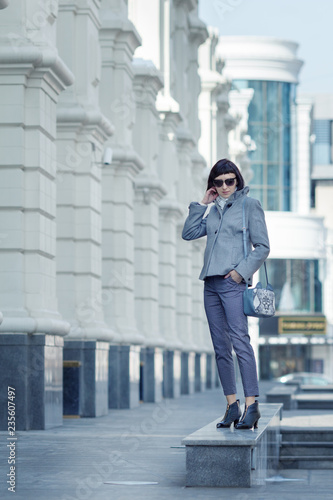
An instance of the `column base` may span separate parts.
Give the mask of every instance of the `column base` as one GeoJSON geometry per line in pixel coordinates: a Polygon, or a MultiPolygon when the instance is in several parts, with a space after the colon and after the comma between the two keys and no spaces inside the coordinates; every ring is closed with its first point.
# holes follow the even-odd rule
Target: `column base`
{"type": "Polygon", "coordinates": [[[195,392],[200,392],[205,390],[206,388],[206,353],[195,353],[195,392]]]}
{"type": "Polygon", "coordinates": [[[195,352],[182,352],[181,355],[181,394],[193,394],[195,389],[195,352]]]}
{"type": "MultiPolygon", "coordinates": [[[[94,341],[66,340],[64,346],[64,360],[69,361],[76,361],[80,362],[79,373],[79,391],[75,391],[79,396],[79,415],[83,417],[98,417],[108,414],[108,359],[109,342],[94,341]]],[[[72,382],[68,380],[69,385],[72,382]]]]}
{"type": "MultiPolygon", "coordinates": [[[[0,404],[1,408],[7,408],[8,396],[8,387],[13,388],[15,393],[15,427],[16,431],[25,430],[43,430],[63,425],[63,374],[62,369],[63,346],[64,342],[63,337],[43,334],[30,335],[24,334],[0,334],[0,404]]],[[[8,412],[0,412],[0,430],[8,430],[8,412]]]]}
{"type": "Polygon", "coordinates": [[[153,347],[142,347],[140,355],[140,364],[141,368],[140,373],[140,399],[144,402],[162,402],[163,368],[163,352],[161,348],[153,347]]]}
{"type": "Polygon", "coordinates": [[[109,354],[109,408],[118,409],[130,409],[139,406],[140,369],[140,347],[131,345],[110,345],[109,354]]]}
{"type": "Polygon", "coordinates": [[[181,369],[181,355],[180,351],[165,350],[163,354],[163,397],[168,398],[178,398],[180,395],[181,369]]]}
{"type": "Polygon", "coordinates": [[[206,389],[211,389],[216,386],[215,385],[215,376],[213,381],[213,368],[215,361],[212,354],[206,354],[206,389]]]}

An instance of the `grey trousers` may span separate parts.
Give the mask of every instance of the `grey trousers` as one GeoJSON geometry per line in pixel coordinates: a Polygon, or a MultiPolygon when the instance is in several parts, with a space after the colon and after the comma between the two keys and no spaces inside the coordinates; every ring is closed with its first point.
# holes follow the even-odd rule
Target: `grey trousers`
{"type": "Polygon", "coordinates": [[[234,349],[239,365],[245,397],[254,396],[259,396],[259,391],[255,357],[248,332],[248,326],[247,317],[243,311],[243,292],[246,285],[243,283],[238,284],[230,277],[226,279],[221,276],[213,276],[206,278],[204,288],[204,301],[205,309],[215,353],[218,371],[225,396],[226,395],[236,394],[236,385],[234,364],[232,354],[232,348],[234,349]]]}

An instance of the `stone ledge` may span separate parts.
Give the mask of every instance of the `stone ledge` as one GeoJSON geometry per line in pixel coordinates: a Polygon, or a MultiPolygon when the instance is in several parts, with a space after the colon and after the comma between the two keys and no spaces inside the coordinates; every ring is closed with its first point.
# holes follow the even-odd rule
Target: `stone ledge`
{"type": "Polygon", "coordinates": [[[278,467],[280,438],[280,424],[282,404],[261,404],[260,409],[262,416],[259,422],[259,428],[254,430],[238,430],[233,427],[226,429],[217,429],[216,424],[221,418],[217,419],[186,437],[181,441],[186,448],[186,486],[238,487],[247,487],[264,484],[266,477],[275,473],[278,467]]]}
{"type": "Polygon", "coordinates": [[[283,409],[288,410],[296,409],[296,404],[295,395],[298,389],[298,385],[278,385],[269,390],[266,394],[266,403],[283,403],[283,409]]]}

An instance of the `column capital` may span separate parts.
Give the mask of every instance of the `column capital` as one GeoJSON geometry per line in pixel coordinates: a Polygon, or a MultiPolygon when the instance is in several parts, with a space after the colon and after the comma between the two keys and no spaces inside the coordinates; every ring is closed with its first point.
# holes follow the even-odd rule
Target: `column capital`
{"type": "MultiPolygon", "coordinates": [[[[177,222],[179,218],[184,216],[184,214],[183,205],[176,200],[168,199],[167,198],[162,200],[161,201],[159,205],[159,211],[161,216],[177,222]]],[[[182,221],[183,223],[183,218],[182,221]]]]}
{"type": "Polygon", "coordinates": [[[57,96],[68,86],[73,84],[75,77],[59,56],[56,49],[49,47],[45,48],[39,47],[29,44],[27,40],[19,36],[11,37],[7,36],[7,45],[2,46],[0,50],[0,74],[12,75],[14,78],[23,74],[26,78],[39,78],[48,84],[55,92],[57,96]]]}
{"type": "Polygon", "coordinates": [[[196,12],[192,11],[189,15],[190,38],[191,41],[198,47],[206,41],[209,36],[209,35],[206,24],[202,21],[199,18],[196,12]]]}
{"type": "Polygon", "coordinates": [[[110,122],[101,112],[98,108],[86,109],[78,103],[73,102],[72,104],[64,103],[60,103],[57,110],[57,121],[58,127],[79,130],[85,129],[89,130],[90,129],[101,143],[104,143],[114,132],[114,127],[110,122]]]}
{"type": "Polygon", "coordinates": [[[135,188],[136,196],[145,204],[149,205],[153,200],[158,201],[162,199],[167,193],[167,190],[163,183],[156,177],[141,176],[143,177],[138,177],[135,181],[135,188]]]}
{"type": "MultiPolygon", "coordinates": [[[[99,34],[100,41],[102,49],[104,48],[113,47],[117,44],[122,44],[129,54],[132,57],[137,47],[141,45],[142,40],[141,37],[133,23],[128,18],[122,18],[116,15],[112,11],[101,9],[101,28],[99,34]]],[[[113,55],[111,52],[108,57],[105,53],[103,57],[103,61],[108,60],[113,61],[113,55]]]]}

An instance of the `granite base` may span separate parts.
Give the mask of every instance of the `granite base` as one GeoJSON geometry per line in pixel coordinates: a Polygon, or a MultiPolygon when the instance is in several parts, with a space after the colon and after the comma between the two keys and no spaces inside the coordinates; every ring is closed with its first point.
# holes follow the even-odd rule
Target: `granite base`
{"type": "Polygon", "coordinates": [[[129,409],[137,407],[139,404],[140,367],[140,347],[127,345],[110,345],[109,354],[109,408],[122,409],[129,409]]]}
{"type": "Polygon", "coordinates": [[[181,362],[181,355],[179,351],[165,350],[163,353],[163,398],[178,398],[180,395],[180,384],[181,362]]]}
{"type": "Polygon", "coordinates": [[[77,361],[81,363],[80,369],[79,392],[80,396],[79,407],[79,414],[83,417],[95,417],[107,415],[108,411],[108,380],[109,346],[108,342],[72,340],[66,340],[64,344],[64,360],[69,361],[77,361]]]}
{"type": "Polygon", "coordinates": [[[181,355],[181,394],[184,395],[189,394],[193,394],[195,390],[195,358],[196,356],[194,352],[182,352],[181,355]]]}
{"type": "Polygon", "coordinates": [[[141,397],[144,402],[162,402],[163,380],[163,353],[162,349],[155,347],[147,347],[141,348],[140,359],[141,368],[140,372],[141,382],[141,397]]]}
{"type": "Polygon", "coordinates": [[[33,335],[21,334],[0,334],[0,405],[1,409],[0,418],[0,430],[8,430],[8,413],[7,409],[8,393],[8,386],[15,390],[15,404],[16,430],[42,430],[62,425],[63,401],[63,369],[62,365],[63,355],[63,337],[40,334],[33,335]]]}

